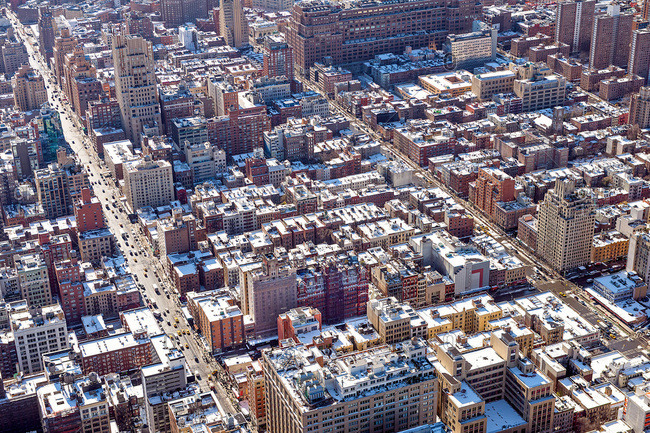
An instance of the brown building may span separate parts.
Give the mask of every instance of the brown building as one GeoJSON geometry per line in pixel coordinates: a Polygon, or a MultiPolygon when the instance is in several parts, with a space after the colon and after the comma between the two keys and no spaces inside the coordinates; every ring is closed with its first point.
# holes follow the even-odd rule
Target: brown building
{"type": "Polygon", "coordinates": [[[628,63],[629,49],[632,31],[633,14],[628,12],[621,13],[619,4],[610,4],[607,9],[607,13],[594,17],[594,23],[590,48],[589,67],[593,69],[601,69],[611,65],[622,67],[626,67],[628,63]]]}
{"type": "Polygon", "coordinates": [[[22,111],[29,111],[39,109],[47,100],[47,94],[43,77],[28,65],[23,65],[12,78],[14,101],[16,108],[22,111]]]}
{"type": "Polygon", "coordinates": [[[646,128],[650,127],[650,87],[642,87],[639,92],[639,93],[632,95],[630,103],[629,124],[636,124],[641,128],[646,128]]]}
{"type": "Polygon", "coordinates": [[[570,46],[571,53],[579,53],[582,55],[588,55],[589,51],[593,27],[596,1],[594,0],[572,0],[558,3],[556,16],[555,35],[556,42],[561,42],[570,46]]]}
{"type": "Polygon", "coordinates": [[[61,31],[60,37],[56,38],[53,50],[54,65],[55,77],[59,86],[63,87],[64,73],[64,65],[65,55],[73,51],[78,42],[76,37],[71,36],[70,31],[66,26],[61,31]]]}
{"type": "Polygon", "coordinates": [[[631,74],[637,75],[644,79],[644,84],[648,84],[648,77],[650,73],[650,29],[644,29],[633,31],[630,47],[630,51],[628,69],[628,73],[631,74]]]}
{"type": "Polygon", "coordinates": [[[420,0],[414,2],[396,3],[389,1],[374,3],[352,2],[345,5],[320,1],[311,3],[303,2],[294,5],[286,32],[288,42],[294,53],[294,59],[299,72],[304,75],[315,62],[328,58],[332,59],[333,64],[353,63],[372,59],[375,55],[390,52],[403,52],[406,47],[426,47],[434,44],[440,48],[448,34],[461,34],[470,31],[473,18],[478,17],[481,11],[481,3],[465,0],[420,0]]]}
{"type": "Polygon", "coordinates": [[[88,374],[94,372],[100,375],[104,375],[117,372],[126,372],[153,363],[153,355],[155,352],[149,338],[146,338],[145,334],[124,333],[107,337],[102,339],[89,341],[79,344],[79,349],[81,360],[81,364],[84,374],[88,374]]]}
{"type": "Polygon", "coordinates": [[[263,74],[269,78],[274,77],[284,76],[291,80],[294,76],[293,50],[282,37],[275,35],[265,37],[264,44],[263,74]]]}
{"type": "Polygon", "coordinates": [[[103,217],[102,205],[96,197],[91,196],[91,190],[85,187],[81,192],[81,197],[74,205],[74,210],[77,226],[77,231],[82,232],[103,228],[105,227],[105,223],[103,217]]]}
{"type": "Polygon", "coordinates": [[[193,292],[187,293],[188,307],[198,329],[206,339],[212,353],[217,353],[225,350],[243,345],[246,340],[244,325],[244,317],[234,300],[226,291],[216,291],[197,293],[193,292]]]}

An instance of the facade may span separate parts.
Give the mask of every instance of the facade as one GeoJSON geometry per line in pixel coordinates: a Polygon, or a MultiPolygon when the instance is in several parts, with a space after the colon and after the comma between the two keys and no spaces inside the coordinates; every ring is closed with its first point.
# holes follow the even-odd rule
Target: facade
{"type": "Polygon", "coordinates": [[[82,232],[104,228],[105,225],[101,203],[97,197],[91,196],[91,189],[83,189],[81,196],[74,205],[74,213],[78,231],[82,232]]]}
{"type": "Polygon", "coordinates": [[[43,369],[42,356],[47,353],[64,349],[68,347],[67,327],[64,312],[58,304],[53,304],[35,308],[30,308],[24,300],[9,304],[9,317],[11,329],[14,336],[19,370],[27,374],[37,373],[43,369]]]}
{"type": "Polygon", "coordinates": [[[466,0],[453,1],[444,0],[398,1],[400,2],[384,1],[373,4],[355,1],[345,5],[324,0],[315,2],[300,2],[294,5],[286,33],[287,41],[293,50],[298,72],[304,75],[308,73],[310,67],[326,58],[331,58],[334,64],[341,64],[359,62],[372,59],[376,54],[403,52],[407,46],[415,47],[442,46],[448,34],[462,34],[471,29],[472,19],[480,14],[480,5],[466,0]],[[421,17],[418,21],[412,19],[413,15],[421,17]]]}
{"type": "Polygon", "coordinates": [[[631,96],[630,105],[629,123],[633,125],[637,125],[642,129],[650,127],[650,87],[642,87],[639,92],[631,96]]]}
{"type": "Polygon", "coordinates": [[[205,19],[208,15],[208,2],[205,0],[162,0],[160,6],[162,19],[168,28],[177,27],[185,23],[191,22],[195,22],[197,18],[205,19]]]}
{"type": "Polygon", "coordinates": [[[43,104],[47,102],[47,94],[43,77],[35,71],[27,64],[21,66],[12,78],[12,83],[15,106],[22,111],[28,111],[40,109],[43,104]]]}
{"type": "Polygon", "coordinates": [[[261,362],[265,376],[267,430],[279,433],[324,432],[329,428],[346,431],[380,429],[385,432],[395,432],[435,422],[439,388],[434,366],[426,358],[426,345],[418,339],[392,347],[383,345],[330,360],[316,348],[307,348],[301,345],[272,350],[264,353],[261,362]],[[413,362],[418,368],[406,367],[413,362]]]}
{"type": "Polygon", "coordinates": [[[38,29],[39,49],[41,53],[46,60],[52,55],[55,39],[54,18],[49,6],[49,4],[38,6],[38,29]]]}
{"type": "Polygon", "coordinates": [[[568,181],[557,180],[554,189],[549,191],[539,209],[538,220],[537,252],[555,269],[559,271],[566,271],[589,263],[594,231],[594,215],[595,203],[593,198],[588,191],[576,191],[575,181],[568,181]]]}
{"type": "Polygon", "coordinates": [[[131,333],[123,333],[96,340],[93,340],[79,344],[79,349],[82,369],[85,375],[94,372],[101,375],[117,372],[125,372],[151,364],[153,359],[154,354],[152,348],[151,340],[145,336],[131,333]]]}
{"type": "Polygon", "coordinates": [[[158,100],[154,58],[151,43],[140,37],[116,33],[113,37],[113,60],[115,71],[115,89],[121,113],[122,126],[128,139],[135,143],[140,143],[141,133],[148,132],[159,136],[162,122],[160,107],[158,100]]]}
{"type": "Polygon", "coordinates": [[[166,161],[152,161],[150,157],[145,157],[144,159],[127,163],[124,168],[125,195],[128,203],[133,211],[145,206],[151,206],[156,207],[169,204],[174,199],[173,180],[173,176],[171,164],[166,161]]]}

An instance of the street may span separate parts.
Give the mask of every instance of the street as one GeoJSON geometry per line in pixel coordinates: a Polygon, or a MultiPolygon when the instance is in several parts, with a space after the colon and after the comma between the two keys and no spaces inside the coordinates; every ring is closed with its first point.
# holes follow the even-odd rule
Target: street
{"type": "MultiPolygon", "coordinates": [[[[150,241],[142,235],[138,226],[130,223],[120,198],[121,194],[111,178],[105,178],[100,174],[106,171],[105,164],[98,157],[89,139],[83,132],[82,125],[56,83],[53,75],[45,64],[41,55],[33,46],[34,38],[29,35],[13,13],[8,14],[28,52],[31,66],[42,73],[45,80],[50,105],[59,112],[65,140],[72,149],[79,161],[87,171],[95,195],[102,205],[107,226],[115,236],[116,247],[121,252],[128,264],[131,272],[138,281],[143,298],[156,304],[163,320],[159,322],[164,331],[175,341],[178,348],[184,353],[188,368],[193,372],[198,372],[200,376],[199,382],[202,389],[208,389],[208,376],[220,368],[212,356],[201,342],[200,337],[188,324],[181,310],[179,298],[168,282],[160,260],[152,255],[150,241]],[[156,294],[153,287],[155,283],[161,288],[160,295],[156,294]],[[124,240],[119,234],[122,228],[127,234],[124,240]],[[177,317],[179,324],[174,323],[177,317]],[[190,330],[186,334],[183,330],[190,330]],[[170,293],[168,298],[165,293],[170,293]]],[[[233,403],[234,399],[215,378],[215,393],[223,408],[230,414],[238,413],[233,403]]]]}

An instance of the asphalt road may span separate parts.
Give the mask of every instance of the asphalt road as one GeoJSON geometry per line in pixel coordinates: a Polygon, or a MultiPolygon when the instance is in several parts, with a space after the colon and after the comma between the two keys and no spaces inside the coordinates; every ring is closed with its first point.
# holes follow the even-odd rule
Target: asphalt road
{"type": "MultiPolygon", "coordinates": [[[[27,49],[31,66],[41,72],[46,82],[48,97],[51,106],[59,112],[63,131],[66,140],[87,172],[94,192],[102,204],[107,225],[115,235],[117,247],[126,259],[131,271],[142,286],[141,293],[144,298],[155,302],[164,319],[160,324],[166,333],[174,338],[175,344],[185,354],[186,362],[192,372],[198,372],[201,378],[198,382],[202,389],[208,389],[208,376],[216,369],[220,368],[206,349],[199,335],[192,330],[186,321],[180,308],[180,301],[168,281],[158,259],[152,255],[150,242],[142,234],[138,226],[130,224],[126,210],[119,199],[121,194],[111,178],[103,179],[100,173],[106,171],[106,166],[98,157],[88,137],[83,133],[82,124],[72,110],[71,105],[67,103],[51,72],[36,47],[32,45],[35,41],[11,12],[11,20],[27,49]],[[119,234],[122,227],[129,236],[124,240],[119,234]],[[153,288],[154,283],[160,287],[160,295],[156,294],[153,288]],[[189,334],[178,335],[178,330],[188,330],[189,334]],[[175,318],[179,318],[179,323],[175,326],[175,318]],[[163,290],[170,294],[168,299],[163,290]]],[[[235,398],[216,380],[215,392],[223,408],[230,414],[239,413],[235,408],[235,398]]]]}

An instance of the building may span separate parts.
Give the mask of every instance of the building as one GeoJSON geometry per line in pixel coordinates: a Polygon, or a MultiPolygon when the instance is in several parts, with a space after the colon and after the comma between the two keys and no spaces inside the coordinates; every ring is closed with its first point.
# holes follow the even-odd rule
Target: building
{"type": "Polygon", "coordinates": [[[252,7],[255,9],[260,9],[268,12],[272,12],[289,11],[295,2],[288,0],[252,0],[252,7]]]}
{"type": "Polygon", "coordinates": [[[188,306],[198,329],[206,339],[212,353],[219,353],[228,349],[239,347],[245,343],[244,316],[232,297],[225,292],[215,291],[197,293],[193,292],[187,293],[188,306]]]}
{"type": "Polygon", "coordinates": [[[22,298],[27,302],[30,307],[38,307],[52,304],[52,296],[47,266],[42,255],[37,253],[18,256],[15,260],[15,266],[22,298]]]}
{"type": "Polygon", "coordinates": [[[109,416],[109,407],[105,392],[103,379],[96,374],[91,374],[70,384],[63,381],[50,383],[38,389],[39,409],[41,416],[43,433],[64,433],[74,431],[89,433],[111,433],[111,426],[109,416]]]}
{"type": "Polygon", "coordinates": [[[67,326],[64,313],[59,304],[53,304],[34,308],[30,308],[25,301],[19,301],[9,304],[8,310],[10,326],[14,336],[19,370],[27,375],[43,370],[42,356],[47,353],[64,349],[68,347],[67,326]]]}
{"type": "Polygon", "coordinates": [[[103,258],[114,256],[115,244],[114,234],[107,228],[99,228],[101,229],[90,230],[82,232],[80,230],[77,235],[77,243],[80,256],[82,260],[96,265],[100,264],[103,258]]]}
{"type": "Polygon", "coordinates": [[[179,83],[179,85],[171,87],[160,87],[159,94],[161,108],[162,126],[162,132],[165,134],[171,134],[171,124],[173,119],[191,117],[194,113],[194,97],[189,91],[184,83],[179,83]]]}
{"type": "Polygon", "coordinates": [[[583,55],[589,54],[594,21],[596,0],[571,0],[558,4],[555,27],[555,41],[564,43],[570,46],[571,53],[579,53],[583,55]]]}
{"type": "Polygon", "coordinates": [[[538,231],[537,242],[537,252],[555,269],[562,272],[581,266],[589,262],[593,240],[595,216],[594,217],[595,203],[593,197],[587,190],[576,190],[575,181],[571,180],[557,180],[554,189],[548,191],[539,208],[537,227],[538,231]]]}
{"type": "Polygon", "coordinates": [[[438,385],[434,368],[426,356],[426,345],[417,339],[392,347],[384,345],[331,359],[317,349],[298,345],[264,352],[261,362],[266,380],[265,386],[266,400],[266,418],[268,430],[279,433],[294,432],[323,432],[329,427],[346,431],[356,428],[367,428],[381,425],[384,432],[395,432],[434,422],[437,413],[438,385]],[[330,387],[325,380],[332,380],[330,387]],[[414,369],[408,365],[418,365],[414,369]]]}
{"type": "Polygon", "coordinates": [[[174,200],[173,178],[172,167],[170,163],[166,161],[153,161],[148,155],[141,159],[125,164],[124,171],[124,193],[130,208],[134,211],[144,206],[150,206],[155,207],[167,205],[174,200]]]}
{"type": "Polygon", "coordinates": [[[472,84],[471,91],[482,101],[491,101],[493,95],[504,93],[512,93],[514,82],[516,76],[512,71],[504,70],[505,71],[500,71],[477,74],[472,76],[472,84]]]}
{"type": "Polygon", "coordinates": [[[39,49],[42,55],[46,60],[49,64],[49,58],[52,54],[55,40],[54,18],[49,6],[49,4],[38,6],[38,31],[39,49]]]}
{"type": "Polygon", "coordinates": [[[650,87],[641,87],[638,93],[631,96],[630,104],[629,123],[633,125],[638,125],[641,129],[650,128],[650,87]]]}
{"type": "Polygon", "coordinates": [[[281,265],[280,260],[272,256],[267,255],[262,258],[262,263],[249,269],[243,266],[240,272],[240,284],[243,290],[242,297],[242,305],[244,314],[249,314],[255,323],[255,333],[259,335],[275,331],[277,327],[277,316],[297,306],[296,270],[292,268],[287,264],[281,265]]]}
{"type": "Polygon", "coordinates": [[[550,70],[545,70],[537,65],[533,64],[529,64],[523,68],[524,70],[520,77],[514,81],[513,89],[516,96],[522,99],[522,111],[526,112],[549,108],[564,104],[566,93],[566,79],[560,75],[550,74],[550,70]]]}
{"type": "Polygon", "coordinates": [[[151,42],[139,37],[120,33],[113,35],[112,46],[115,81],[115,89],[121,113],[122,126],[128,139],[135,143],[140,143],[141,134],[150,135],[159,135],[162,122],[160,107],[158,100],[154,56],[151,42]]]}
{"type": "Polygon", "coordinates": [[[219,9],[219,28],[220,34],[226,41],[228,45],[236,48],[240,48],[248,44],[248,22],[244,14],[243,7],[243,2],[240,0],[225,0],[221,2],[219,9]]]}
{"type": "Polygon", "coordinates": [[[10,41],[5,41],[5,42],[1,49],[3,72],[10,77],[23,65],[29,64],[29,59],[24,43],[17,41],[14,42],[10,41]]]}
{"type": "Polygon", "coordinates": [[[191,22],[195,22],[197,18],[205,19],[208,15],[208,1],[204,0],[162,0],[160,3],[161,16],[167,27],[168,28],[177,27],[185,23],[191,22]]]}
{"type": "Polygon", "coordinates": [[[201,145],[209,141],[208,123],[205,118],[196,116],[197,117],[174,118],[171,120],[169,134],[178,147],[183,151],[184,151],[186,145],[201,145]]]}
{"type": "Polygon", "coordinates": [[[82,190],[81,198],[77,200],[74,206],[74,212],[78,232],[84,232],[90,230],[100,229],[105,227],[105,222],[103,216],[103,212],[101,204],[98,198],[91,195],[91,190],[87,188],[82,190]]]}
{"type": "Polygon", "coordinates": [[[158,250],[161,257],[165,257],[169,254],[178,253],[186,253],[197,250],[197,235],[196,218],[192,215],[182,215],[182,212],[174,210],[171,217],[166,219],[159,219],[157,223],[158,243],[158,250]]]}
{"type": "Polygon", "coordinates": [[[72,199],[70,193],[68,174],[65,170],[56,164],[52,164],[48,168],[44,169],[36,170],[34,174],[37,195],[47,218],[50,219],[72,214],[72,199]]]}
{"type": "Polygon", "coordinates": [[[393,53],[402,53],[407,46],[414,47],[442,46],[448,34],[463,34],[471,29],[473,19],[480,15],[481,6],[473,2],[465,0],[453,1],[426,0],[421,2],[400,2],[382,1],[373,5],[356,1],[344,4],[322,0],[315,2],[300,2],[294,5],[286,32],[287,41],[293,50],[298,72],[305,75],[314,64],[330,57],[333,65],[367,61],[374,58],[376,54],[393,53]],[[422,17],[418,20],[412,20],[413,15],[422,17]]]}
{"type": "Polygon", "coordinates": [[[77,259],[70,259],[61,261],[55,263],[56,284],[58,288],[58,295],[68,324],[75,325],[81,322],[81,318],[86,315],[84,298],[83,295],[84,291],[82,283],[85,279],[84,269],[77,259]]]}
{"type": "Polygon", "coordinates": [[[148,365],[153,363],[154,353],[152,346],[151,339],[142,333],[137,334],[129,332],[110,336],[95,340],[84,342],[79,344],[79,355],[81,360],[81,364],[84,374],[88,374],[92,372],[102,375],[118,372],[125,372],[148,365]]]}
{"type": "Polygon", "coordinates": [[[593,279],[593,290],[612,303],[618,303],[630,299],[638,300],[646,296],[647,289],[647,285],[639,276],[634,273],[629,273],[625,270],[617,273],[593,279]]]}
{"type": "Polygon", "coordinates": [[[478,177],[470,186],[470,200],[480,209],[486,213],[494,219],[497,207],[503,202],[510,202],[515,200],[515,180],[510,176],[498,168],[491,167],[479,168],[478,177]]]}
{"type": "Polygon", "coordinates": [[[611,65],[622,67],[626,67],[628,64],[632,31],[633,14],[628,12],[621,13],[619,4],[612,4],[607,6],[607,11],[605,14],[595,15],[594,20],[589,59],[589,67],[592,69],[603,69],[611,65]]]}
{"type": "Polygon", "coordinates": [[[444,45],[452,55],[452,61],[455,67],[462,69],[474,70],[473,68],[482,66],[487,62],[496,60],[497,37],[498,31],[497,27],[492,29],[479,31],[470,33],[449,35],[444,45]]]}
{"type": "Polygon", "coordinates": [[[294,72],[293,51],[283,37],[274,34],[264,37],[264,44],[263,74],[270,78],[283,76],[290,80],[294,78],[294,72]]]}
{"type": "Polygon", "coordinates": [[[643,79],[645,84],[649,83],[650,67],[650,28],[640,29],[632,31],[632,37],[629,52],[629,61],[627,71],[630,74],[639,76],[643,79]]]}
{"type": "Polygon", "coordinates": [[[22,111],[39,110],[43,104],[47,102],[47,94],[44,80],[41,74],[31,68],[28,64],[24,64],[18,70],[12,78],[12,83],[15,107],[22,111]]]}

